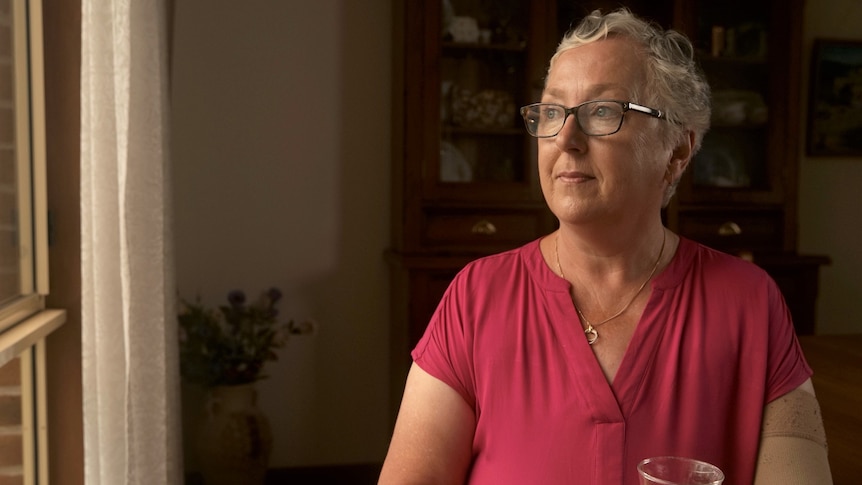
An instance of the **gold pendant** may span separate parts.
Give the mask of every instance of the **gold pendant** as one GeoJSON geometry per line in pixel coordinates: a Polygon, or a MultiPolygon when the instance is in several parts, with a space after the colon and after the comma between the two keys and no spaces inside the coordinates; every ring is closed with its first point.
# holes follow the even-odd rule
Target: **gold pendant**
{"type": "Polygon", "coordinates": [[[588,327],[584,330],[587,340],[590,345],[594,344],[598,340],[598,336],[597,332],[591,324],[588,324],[588,327]]]}

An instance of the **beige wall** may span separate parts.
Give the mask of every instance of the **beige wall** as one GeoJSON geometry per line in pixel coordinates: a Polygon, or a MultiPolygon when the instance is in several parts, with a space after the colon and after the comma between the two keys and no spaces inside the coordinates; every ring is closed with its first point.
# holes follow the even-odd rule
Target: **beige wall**
{"type": "MultiPolygon", "coordinates": [[[[272,462],[275,467],[381,461],[388,444],[388,305],[387,270],[382,255],[389,238],[390,102],[390,0],[350,1],[184,0],[176,2],[172,122],[173,163],[175,179],[175,230],[178,289],[185,298],[200,294],[207,303],[221,302],[228,290],[239,288],[255,293],[275,284],[286,294],[281,313],[299,319],[314,319],[318,324],[318,335],[292,339],[278,361],[267,366],[269,379],[260,383],[261,405],[271,420],[276,439],[272,462]]],[[[184,398],[187,410],[195,411],[200,395],[186,388],[184,398]]],[[[185,413],[187,429],[197,416],[185,413]]],[[[186,462],[195,467],[191,454],[186,462]]]]}
{"type": "MultiPolygon", "coordinates": [[[[818,322],[817,333],[835,333],[862,332],[862,311],[859,306],[862,301],[862,158],[816,158],[804,156],[804,140],[799,140],[803,155],[800,168],[800,224],[799,245],[802,252],[829,255],[833,264],[821,270],[821,288],[818,306],[818,322]]],[[[804,105],[803,113],[807,112],[808,79],[812,42],[814,38],[852,39],[862,40],[862,4],[857,0],[806,1],[804,58],[806,63],[803,73],[806,99],[800,100],[804,105]]]]}

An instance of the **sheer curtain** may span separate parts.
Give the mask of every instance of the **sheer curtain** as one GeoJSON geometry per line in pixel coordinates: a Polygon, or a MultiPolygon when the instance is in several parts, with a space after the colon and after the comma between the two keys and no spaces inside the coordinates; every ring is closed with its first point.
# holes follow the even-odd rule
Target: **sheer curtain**
{"type": "Polygon", "coordinates": [[[173,276],[169,225],[170,195],[167,141],[168,72],[166,0],[82,0],[81,139],[82,336],[83,354],[85,478],[87,485],[158,484],[182,484],[179,382],[173,276]]]}

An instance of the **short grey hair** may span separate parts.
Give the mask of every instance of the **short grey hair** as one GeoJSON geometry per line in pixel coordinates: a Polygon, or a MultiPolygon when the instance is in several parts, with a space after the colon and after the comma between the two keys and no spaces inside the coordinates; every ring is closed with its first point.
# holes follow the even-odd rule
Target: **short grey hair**
{"type": "Polygon", "coordinates": [[[646,54],[647,61],[646,70],[647,74],[646,85],[641,87],[641,94],[647,99],[631,101],[653,104],[656,109],[666,112],[669,121],[665,141],[671,147],[691,130],[695,136],[692,156],[700,149],[704,135],[709,130],[711,110],[710,88],[702,71],[694,59],[694,48],[688,38],[675,30],[665,30],[656,24],[639,18],[626,8],[622,8],[603,15],[600,10],[594,10],[564,36],[549,63],[549,71],[562,53],[570,49],[611,37],[620,36],[631,39],[641,46],[646,54]]]}

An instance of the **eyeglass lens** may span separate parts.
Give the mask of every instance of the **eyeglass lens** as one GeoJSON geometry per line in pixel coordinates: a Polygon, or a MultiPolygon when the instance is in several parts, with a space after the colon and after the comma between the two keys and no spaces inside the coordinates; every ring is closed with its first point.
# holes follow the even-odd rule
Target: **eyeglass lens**
{"type": "Polygon", "coordinates": [[[622,103],[611,101],[591,101],[569,109],[561,105],[551,104],[536,104],[525,107],[523,114],[527,129],[533,136],[542,137],[553,137],[561,131],[569,114],[574,113],[580,129],[587,135],[599,136],[615,133],[621,126],[624,111],[622,103]]]}

